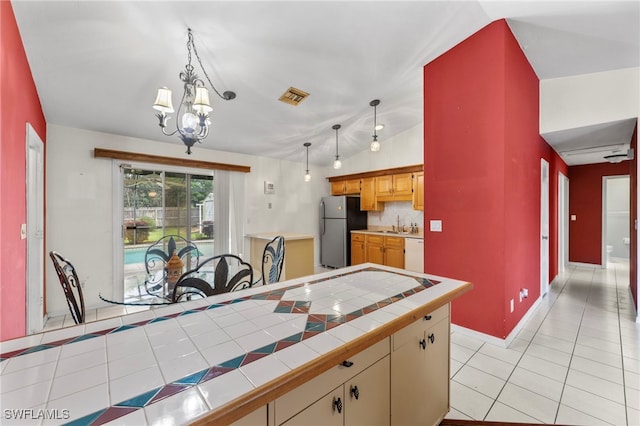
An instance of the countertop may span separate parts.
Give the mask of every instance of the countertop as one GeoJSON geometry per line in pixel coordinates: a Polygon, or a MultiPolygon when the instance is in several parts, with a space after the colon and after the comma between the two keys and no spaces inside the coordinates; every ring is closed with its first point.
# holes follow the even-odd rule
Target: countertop
{"type": "Polygon", "coordinates": [[[118,424],[181,424],[197,420],[227,425],[341,362],[349,356],[374,344],[471,289],[471,283],[367,263],[291,280],[144,311],[115,318],[75,326],[0,343],[0,397],[4,409],[44,410],[57,416],[52,423],[102,424],[117,419],[118,424]]]}
{"type": "Polygon", "coordinates": [[[247,234],[246,237],[251,238],[269,240],[269,241],[276,237],[280,235],[284,236],[285,240],[294,240],[309,239],[313,239],[314,237],[313,235],[296,233],[286,232],[261,232],[259,233],[247,234]]]}
{"type": "Polygon", "coordinates": [[[419,239],[423,239],[425,235],[421,232],[417,233],[411,233],[395,232],[380,230],[374,230],[369,229],[365,230],[352,230],[351,233],[371,234],[376,235],[394,236],[408,238],[419,239]]]}

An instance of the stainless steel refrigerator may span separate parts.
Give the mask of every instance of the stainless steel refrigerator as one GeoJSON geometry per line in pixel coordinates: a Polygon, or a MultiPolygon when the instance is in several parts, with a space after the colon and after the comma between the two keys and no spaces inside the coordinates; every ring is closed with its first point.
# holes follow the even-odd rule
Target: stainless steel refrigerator
{"type": "Polygon", "coordinates": [[[353,230],[367,229],[367,211],[360,211],[360,198],[352,196],[330,196],[322,198],[320,205],[320,264],[327,267],[336,268],[347,266],[351,264],[351,237],[350,232],[353,230]]]}

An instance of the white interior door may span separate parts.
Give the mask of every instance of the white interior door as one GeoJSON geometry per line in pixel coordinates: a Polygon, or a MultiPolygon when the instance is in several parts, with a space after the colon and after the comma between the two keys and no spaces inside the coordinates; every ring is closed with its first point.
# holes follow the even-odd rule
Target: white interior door
{"type": "Polygon", "coordinates": [[[547,294],[549,287],[549,202],[549,163],[545,160],[541,158],[541,208],[540,215],[541,223],[540,254],[540,293],[542,297],[547,294]]]}
{"type": "Polygon", "coordinates": [[[568,220],[569,216],[568,211],[568,200],[569,182],[566,176],[559,172],[558,175],[558,274],[562,273],[565,271],[568,260],[568,220]]]}
{"type": "Polygon", "coordinates": [[[22,238],[27,238],[27,261],[26,276],[27,280],[26,293],[26,320],[27,334],[35,333],[42,330],[44,322],[43,298],[44,292],[44,249],[43,238],[44,216],[44,176],[43,172],[44,160],[44,144],[36,132],[28,122],[26,142],[27,156],[26,186],[27,200],[27,218],[26,229],[22,233],[22,238]]]}

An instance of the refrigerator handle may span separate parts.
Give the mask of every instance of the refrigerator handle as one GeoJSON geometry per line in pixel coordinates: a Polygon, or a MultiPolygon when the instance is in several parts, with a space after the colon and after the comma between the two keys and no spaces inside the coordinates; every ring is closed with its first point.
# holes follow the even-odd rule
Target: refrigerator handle
{"type": "Polygon", "coordinates": [[[320,235],[324,235],[325,231],[325,206],[324,201],[320,201],[320,210],[319,214],[320,218],[320,235]]]}

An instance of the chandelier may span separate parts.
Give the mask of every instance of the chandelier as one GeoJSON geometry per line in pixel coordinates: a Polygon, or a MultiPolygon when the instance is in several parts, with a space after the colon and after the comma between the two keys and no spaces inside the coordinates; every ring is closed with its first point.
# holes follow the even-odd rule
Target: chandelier
{"type": "Polygon", "coordinates": [[[226,91],[221,95],[211,81],[203,66],[195,45],[191,29],[188,29],[187,49],[188,53],[188,62],[179,76],[184,85],[184,92],[177,112],[176,127],[174,131],[167,131],[167,122],[171,117],[166,114],[174,113],[171,90],[166,87],[159,88],[153,108],[160,112],[156,114],[159,120],[159,125],[166,136],[171,136],[178,133],[181,140],[187,147],[186,154],[191,154],[191,148],[196,142],[200,143],[208,136],[210,124],[209,114],[212,110],[209,98],[209,90],[205,87],[205,83],[194,72],[194,67],[192,63],[192,49],[201,70],[210,86],[219,97],[225,100],[233,100],[237,95],[231,91],[226,91]]]}

